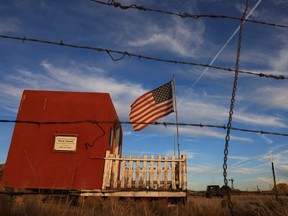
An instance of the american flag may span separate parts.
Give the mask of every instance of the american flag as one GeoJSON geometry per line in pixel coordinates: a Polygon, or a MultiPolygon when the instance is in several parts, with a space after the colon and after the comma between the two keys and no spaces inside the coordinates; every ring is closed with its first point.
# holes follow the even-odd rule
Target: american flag
{"type": "Polygon", "coordinates": [[[158,119],[167,115],[174,112],[174,108],[172,88],[172,81],[171,81],[151,91],[144,94],[135,100],[133,104],[131,105],[131,109],[129,117],[131,122],[132,122],[132,126],[135,131],[139,131],[158,119]]]}

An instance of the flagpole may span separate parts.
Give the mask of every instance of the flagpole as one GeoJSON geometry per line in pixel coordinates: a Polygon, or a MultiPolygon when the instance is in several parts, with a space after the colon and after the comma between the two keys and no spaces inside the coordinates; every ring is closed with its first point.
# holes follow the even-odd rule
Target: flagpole
{"type": "Polygon", "coordinates": [[[174,74],[173,77],[173,85],[174,101],[175,110],[176,118],[176,126],[177,136],[178,152],[178,159],[180,159],[180,141],[179,134],[178,119],[177,101],[176,100],[176,80],[174,74]]]}
{"type": "Polygon", "coordinates": [[[175,137],[175,132],[174,134],[174,157],[176,154],[176,147],[175,149],[176,145],[175,147],[176,142],[175,137]]]}

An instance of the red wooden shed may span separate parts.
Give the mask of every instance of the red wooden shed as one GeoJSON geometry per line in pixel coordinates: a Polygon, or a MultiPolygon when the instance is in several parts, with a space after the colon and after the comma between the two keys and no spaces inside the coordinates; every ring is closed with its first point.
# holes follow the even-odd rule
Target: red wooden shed
{"type": "Polygon", "coordinates": [[[85,189],[90,190],[97,189],[101,189],[104,169],[104,158],[107,150],[121,156],[122,136],[122,129],[116,112],[109,94],[105,93],[69,92],[25,90],[22,96],[17,117],[17,121],[54,122],[53,124],[44,124],[16,123],[2,179],[2,183],[4,187],[20,188],[63,189],[85,189]],[[95,120],[94,124],[86,120],[95,120]],[[79,120],[79,124],[74,122],[79,120]]]}

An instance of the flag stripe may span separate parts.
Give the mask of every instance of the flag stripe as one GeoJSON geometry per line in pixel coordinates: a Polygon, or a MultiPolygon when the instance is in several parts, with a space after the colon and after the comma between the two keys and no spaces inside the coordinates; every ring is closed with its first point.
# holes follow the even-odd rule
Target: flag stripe
{"type": "MultiPolygon", "coordinates": [[[[140,122],[146,123],[151,123],[158,119],[167,115],[173,112],[174,112],[174,108],[172,104],[171,107],[167,108],[164,110],[160,110],[156,111],[148,116],[144,119],[141,121],[137,121],[140,122]]],[[[149,125],[147,124],[143,124],[139,123],[137,124],[132,124],[132,125],[134,128],[134,130],[138,130],[142,129],[147,126],[149,125]]]]}
{"type": "MultiPolygon", "coordinates": [[[[174,111],[174,108],[172,103],[171,105],[167,107],[168,106],[163,107],[159,109],[155,109],[150,113],[144,117],[140,119],[145,122],[149,122],[151,118],[152,117],[154,116],[159,118],[158,116],[162,115],[171,111],[171,110],[174,111]]],[[[140,120],[139,118],[138,122],[140,120]]]]}
{"type": "Polygon", "coordinates": [[[142,103],[137,106],[136,105],[133,109],[133,113],[131,112],[129,116],[131,118],[132,118],[145,110],[149,109],[152,105],[153,107],[155,103],[154,104],[154,99],[151,94],[151,97],[142,103]]]}
{"type": "MultiPolygon", "coordinates": [[[[149,120],[151,123],[152,122],[156,121],[157,119],[165,116],[173,112],[175,110],[171,110],[168,112],[164,112],[160,113],[156,116],[152,116],[149,120]]],[[[133,123],[134,130],[139,130],[144,128],[150,124],[146,123],[143,123],[145,122],[148,122],[148,120],[146,121],[145,121],[142,123],[134,124],[133,123]]]]}
{"type": "Polygon", "coordinates": [[[148,92],[146,93],[138,98],[138,100],[137,98],[131,106],[131,108],[134,108],[135,107],[140,103],[150,97],[151,97],[152,93],[150,92],[148,92]]]}
{"type": "Polygon", "coordinates": [[[146,119],[147,117],[148,116],[153,115],[155,111],[159,111],[157,110],[163,111],[167,110],[167,107],[169,110],[171,105],[173,109],[173,101],[168,100],[170,101],[166,101],[160,104],[158,104],[154,106],[150,106],[143,110],[143,112],[139,113],[137,114],[139,115],[134,115],[130,117],[130,120],[133,121],[142,121],[146,119]],[[171,103],[172,101],[172,105],[171,103]]]}
{"type": "Polygon", "coordinates": [[[149,104],[143,107],[140,108],[142,109],[138,109],[135,113],[136,114],[132,114],[130,117],[130,119],[135,119],[137,116],[138,118],[141,117],[146,114],[150,112],[150,110],[154,110],[153,109],[161,106],[162,105],[154,106],[153,104],[149,104]]]}
{"type": "Polygon", "coordinates": [[[129,117],[132,124],[133,129],[137,131],[142,129],[148,126],[148,124],[153,122],[160,118],[165,116],[173,112],[174,112],[174,102],[172,90],[172,81],[163,85],[151,91],[144,94],[135,100],[131,107],[131,111],[129,117]]]}

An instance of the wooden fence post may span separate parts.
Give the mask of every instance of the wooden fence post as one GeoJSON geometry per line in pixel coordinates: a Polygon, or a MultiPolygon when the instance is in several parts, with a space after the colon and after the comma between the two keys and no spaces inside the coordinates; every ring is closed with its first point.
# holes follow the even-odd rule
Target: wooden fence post
{"type": "Polygon", "coordinates": [[[151,158],[150,165],[149,173],[150,171],[149,176],[150,187],[151,189],[155,188],[153,186],[154,181],[153,183],[154,179],[154,155],[151,155],[150,160],[151,158]]]}
{"type": "Polygon", "coordinates": [[[164,168],[164,174],[163,172],[164,176],[163,174],[164,185],[164,189],[167,189],[168,187],[168,157],[169,156],[165,155],[164,168]]]}
{"type": "Polygon", "coordinates": [[[123,159],[121,163],[121,188],[125,188],[126,183],[125,185],[125,183],[127,178],[126,173],[126,156],[123,156],[123,159]]]}
{"type": "Polygon", "coordinates": [[[112,161],[107,158],[109,158],[111,157],[110,151],[108,149],[106,152],[105,161],[104,166],[104,172],[103,176],[102,189],[106,189],[106,187],[110,187],[111,174],[112,162],[112,161]]]}
{"type": "Polygon", "coordinates": [[[127,187],[130,188],[132,187],[133,170],[133,159],[132,161],[133,157],[134,156],[130,155],[129,162],[128,178],[128,180],[127,187]]]}
{"type": "Polygon", "coordinates": [[[157,170],[157,188],[160,188],[161,186],[161,155],[158,155],[157,170]]]}
{"type": "Polygon", "coordinates": [[[137,161],[136,159],[136,171],[135,169],[136,173],[135,184],[135,188],[139,188],[140,174],[140,157],[138,154],[136,157],[137,161]]]}
{"type": "Polygon", "coordinates": [[[179,188],[182,189],[183,180],[183,176],[182,167],[183,169],[182,165],[182,161],[181,159],[178,163],[179,169],[179,188]]]}
{"type": "Polygon", "coordinates": [[[184,161],[182,164],[183,166],[183,190],[187,190],[187,174],[186,159],[186,154],[185,154],[183,155],[182,156],[182,157],[184,161]]]}
{"type": "Polygon", "coordinates": [[[112,165],[112,169],[113,183],[113,188],[117,188],[118,187],[118,183],[117,179],[118,181],[119,169],[119,155],[115,155],[115,159],[117,159],[113,161],[112,165]]]}

